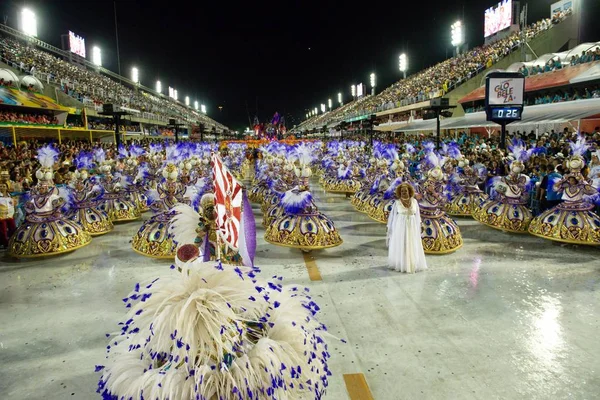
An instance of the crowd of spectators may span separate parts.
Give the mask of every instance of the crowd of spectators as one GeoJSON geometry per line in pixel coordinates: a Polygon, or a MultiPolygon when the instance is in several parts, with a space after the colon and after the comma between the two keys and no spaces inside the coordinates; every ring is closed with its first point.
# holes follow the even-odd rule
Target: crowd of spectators
{"type": "MultiPolygon", "coordinates": [[[[395,83],[380,93],[374,96],[366,96],[343,107],[332,112],[313,117],[302,124],[299,129],[318,127],[324,124],[361,115],[372,114],[384,110],[411,104],[441,96],[485,70],[490,68],[500,60],[522,45],[523,36],[521,32],[515,32],[507,37],[486,45],[480,46],[453,57],[395,83]]],[[[552,19],[548,18],[537,22],[529,26],[524,33],[529,41],[569,16],[570,12],[555,15],[552,19]]]]}
{"type": "Polygon", "coordinates": [[[45,51],[23,44],[17,40],[5,36],[0,38],[0,56],[3,61],[25,73],[34,75],[43,82],[59,85],[62,91],[89,106],[100,106],[105,103],[112,103],[156,115],[157,119],[180,118],[193,123],[200,121],[205,124],[214,125],[221,129],[226,128],[203,114],[170,99],[156,96],[140,89],[135,90],[96,71],[80,66],[69,63],[45,51]]]}
{"type": "Polygon", "coordinates": [[[568,64],[563,64],[562,59],[558,56],[549,60],[543,65],[535,65],[529,66],[524,65],[517,71],[520,72],[526,77],[545,73],[562,69],[569,66],[573,66],[596,61],[600,61],[600,46],[596,46],[595,50],[582,51],[580,56],[573,55],[568,64]]]}
{"type": "Polygon", "coordinates": [[[58,125],[59,123],[56,117],[44,114],[34,113],[15,112],[11,111],[4,110],[0,110],[0,123],[24,124],[31,125],[58,125]]]}

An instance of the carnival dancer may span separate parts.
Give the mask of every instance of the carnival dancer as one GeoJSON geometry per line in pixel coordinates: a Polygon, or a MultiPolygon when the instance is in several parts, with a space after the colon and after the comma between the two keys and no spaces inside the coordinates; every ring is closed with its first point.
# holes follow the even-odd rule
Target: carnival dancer
{"type": "Polygon", "coordinates": [[[473,217],[480,222],[493,228],[508,232],[519,233],[526,233],[532,218],[532,214],[528,206],[530,186],[530,178],[521,172],[526,168],[524,164],[532,154],[532,149],[527,150],[526,145],[520,139],[514,139],[509,148],[512,160],[509,167],[509,175],[491,179],[492,195],[491,199],[481,204],[473,213],[473,217]]]}
{"type": "Polygon", "coordinates": [[[37,158],[41,166],[36,172],[38,182],[30,191],[28,197],[25,201],[25,209],[26,213],[25,220],[16,230],[9,242],[9,255],[20,258],[54,255],[72,251],[87,245],[91,242],[91,236],[84,230],[82,226],[66,217],[63,212],[68,205],[69,196],[66,190],[60,190],[53,184],[53,166],[58,159],[58,151],[49,145],[38,149],[37,158]]]}
{"type": "Polygon", "coordinates": [[[174,258],[176,251],[176,244],[172,236],[169,232],[169,226],[174,214],[171,210],[174,206],[183,201],[184,187],[179,181],[179,172],[176,165],[178,161],[175,154],[169,154],[176,150],[167,148],[167,163],[162,172],[164,180],[158,184],[157,189],[148,192],[148,197],[151,202],[150,207],[154,214],[151,218],[144,222],[132,240],[132,247],[134,251],[143,255],[155,258],[174,258]]]}
{"type": "Polygon", "coordinates": [[[265,232],[265,240],[271,244],[300,249],[305,252],[317,249],[331,248],[342,244],[342,240],[332,220],[318,210],[308,186],[310,163],[306,156],[301,156],[301,167],[295,170],[295,174],[299,174],[300,184],[285,193],[281,201],[283,214],[272,222],[265,232]]]}
{"type": "Polygon", "coordinates": [[[458,190],[446,206],[446,211],[449,215],[456,216],[472,216],[481,204],[487,200],[489,196],[480,189],[478,185],[485,182],[487,175],[487,169],[481,164],[469,165],[469,160],[465,158],[461,158],[458,162],[459,170],[452,175],[450,181],[458,186],[458,190]]]}
{"type": "Polygon", "coordinates": [[[0,174],[0,247],[7,248],[8,246],[9,239],[16,229],[14,215],[15,217],[15,209],[17,205],[16,199],[11,196],[10,176],[8,171],[1,171],[0,174]]]}
{"type": "Polygon", "coordinates": [[[556,206],[542,213],[532,221],[529,227],[529,233],[538,236],[555,241],[581,245],[600,245],[600,217],[592,211],[600,195],[598,189],[591,185],[581,172],[585,165],[584,155],[590,147],[584,137],[579,137],[575,143],[571,142],[571,155],[565,164],[570,171],[554,184],[554,190],[562,193],[562,202],[556,206]]]}
{"type": "Polygon", "coordinates": [[[131,221],[139,219],[141,215],[139,209],[132,202],[127,199],[127,191],[128,183],[124,176],[119,173],[113,175],[110,161],[106,159],[106,152],[101,148],[94,149],[94,159],[99,168],[101,174],[100,182],[104,190],[103,201],[101,209],[106,212],[112,222],[122,222],[131,221]]]}
{"type": "Polygon", "coordinates": [[[128,156],[125,160],[124,173],[131,182],[127,189],[128,190],[129,200],[136,205],[141,214],[150,210],[145,193],[148,189],[146,181],[149,176],[149,168],[147,163],[139,163],[139,159],[145,154],[145,150],[138,145],[132,144],[129,148],[129,152],[128,156]]]}
{"type": "Polygon", "coordinates": [[[419,200],[421,223],[421,237],[425,253],[430,254],[444,254],[456,251],[463,246],[463,240],[458,225],[445,213],[444,209],[447,199],[444,193],[445,182],[442,167],[446,162],[445,158],[431,150],[425,156],[428,169],[426,173],[426,179],[420,187],[420,200],[419,200]]]}
{"type": "Polygon", "coordinates": [[[76,171],[72,174],[72,179],[69,185],[74,204],[68,216],[74,221],[78,223],[92,236],[102,235],[109,232],[113,229],[113,225],[108,215],[98,207],[102,202],[102,196],[104,192],[102,186],[96,183],[90,175],[90,171],[93,167],[93,153],[82,151],[76,156],[75,161],[76,171]]]}

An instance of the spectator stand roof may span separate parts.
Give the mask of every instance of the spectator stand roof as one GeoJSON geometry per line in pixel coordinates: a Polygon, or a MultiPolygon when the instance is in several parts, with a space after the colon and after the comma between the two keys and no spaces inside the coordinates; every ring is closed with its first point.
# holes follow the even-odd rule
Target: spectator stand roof
{"type": "MultiPolygon", "coordinates": [[[[529,92],[563,86],[588,80],[600,78],[598,75],[590,75],[588,71],[600,65],[600,60],[592,62],[581,64],[562,69],[526,77],[525,82],[525,93],[529,92]],[[587,77],[587,79],[582,79],[579,77],[587,77]]],[[[477,101],[484,100],[485,96],[485,85],[476,89],[458,101],[461,104],[477,101]]]]}
{"type": "MultiPolygon", "coordinates": [[[[561,103],[557,103],[529,106],[524,108],[522,120],[510,124],[510,127],[517,127],[528,126],[543,124],[557,124],[589,118],[600,115],[600,98],[595,98],[561,103]]],[[[500,127],[496,123],[486,120],[486,112],[476,112],[460,117],[448,118],[441,121],[440,125],[440,129],[463,129],[479,127],[500,127]]],[[[436,119],[431,120],[417,120],[397,127],[394,131],[399,132],[431,131],[436,129],[436,119]]]]}

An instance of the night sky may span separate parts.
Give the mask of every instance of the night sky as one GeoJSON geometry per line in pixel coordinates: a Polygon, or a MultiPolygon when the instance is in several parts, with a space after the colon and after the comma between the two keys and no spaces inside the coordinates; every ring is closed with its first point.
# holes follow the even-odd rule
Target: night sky
{"type": "MultiPolygon", "coordinates": [[[[406,2],[365,2],[361,9],[354,8],[351,2],[280,1],[275,3],[214,1],[183,2],[179,1],[120,1],[116,2],[118,26],[121,73],[129,78],[131,67],[138,66],[142,84],[154,88],[157,79],[161,80],[164,94],[170,85],[178,90],[180,100],[187,96],[207,105],[208,115],[236,130],[244,129],[256,114],[262,120],[268,119],[277,111],[286,116],[288,128],[300,122],[307,111],[332,98],[335,105],[339,91],[348,100],[351,84],[362,82],[368,85],[370,72],[376,72],[378,92],[398,80],[398,55],[405,51],[409,58],[409,74],[439,62],[451,55],[450,25],[459,18],[466,24],[466,42],[472,47],[483,43],[483,11],[498,2],[493,0],[419,1],[410,6],[423,9],[415,16],[406,2]]],[[[89,59],[93,44],[101,47],[104,66],[117,72],[117,59],[113,1],[28,1],[4,0],[0,5],[3,21],[16,28],[18,10],[26,5],[38,14],[38,38],[60,48],[60,35],[70,30],[85,38],[89,59]]],[[[600,0],[585,0],[583,41],[600,41],[600,29],[592,23],[592,17],[600,14],[600,0]]],[[[550,15],[550,5],[556,0],[530,0],[529,5],[529,23],[550,15]]]]}

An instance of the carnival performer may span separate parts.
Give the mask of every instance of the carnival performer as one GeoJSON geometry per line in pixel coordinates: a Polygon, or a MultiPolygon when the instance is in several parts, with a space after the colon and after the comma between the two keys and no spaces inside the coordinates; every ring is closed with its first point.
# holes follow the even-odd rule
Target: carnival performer
{"type": "Polygon", "coordinates": [[[424,250],[426,254],[444,254],[456,251],[463,246],[463,240],[458,225],[443,211],[447,200],[444,190],[445,185],[444,174],[441,167],[446,164],[446,159],[432,150],[425,155],[427,160],[425,164],[427,165],[426,179],[420,187],[420,200],[419,200],[421,223],[421,237],[424,250]]]}
{"type": "Polygon", "coordinates": [[[224,262],[206,261],[196,245],[187,243],[179,248],[175,265],[154,279],[136,284],[134,289],[126,298],[127,315],[119,325],[119,332],[110,337],[106,366],[98,365],[95,370],[102,373],[97,391],[104,399],[139,398],[141,393],[147,399],[262,399],[266,400],[287,399],[323,399],[330,374],[325,328],[315,317],[320,307],[309,297],[307,288],[283,286],[283,277],[275,276],[268,281],[259,276],[256,268],[231,265],[224,262]]]}
{"type": "Polygon", "coordinates": [[[185,191],[185,187],[179,181],[179,172],[177,167],[178,159],[177,151],[173,145],[167,148],[167,163],[163,169],[162,173],[164,180],[158,184],[157,189],[148,192],[148,197],[151,202],[150,207],[154,214],[151,218],[144,222],[132,240],[132,247],[134,251],[143,255],[155,258],[174,258],[176,251],[176,244],[172,236],[169,232],[169,226],[174,213],[170,210],[183,200],[183,195],[185,191]]]}
{"type": "Polygon", "coordinates": [[[325,179],[323,184],[325,191],[333,193],[342,193],[349,197],[358,191],[361,187],[360,182],[353,176],[358,172],[358,168],[355,172],[353,168],[352,162],[345,158],[343,154],[339,154],[337,162],[337,170],[334,178],[330,179],[325,179]]]}
{"type": "Polygon", "coordinates": [[[387,222],[387,237],[386,241],[389,249],[388,254],[388,266],[397,271],[411,273],[427,269],[424,251],[421,238],[421,224],[419,206],[417,201],[414,197],[415,192],[413,187],[408,183],[401,183],[395,190],[396,198],[387,222]]]}
{"type": "Polygon", "coordinates": [[[139,209],[132,202],[127,199],[127,189],[129,183],[124,176],[119,173],[113,175],[110,161],[106,159],[106,152],[101,148],[94,149],[94,159],[99,168],[101,174],[100,182],[104,190],[103,201],[101,209],[106,212],[112,222],[122,222],[131,221],[139,219],[141,215],[139,209]]]}
{"type": "Polygon", "coordinates": [[[16,229],[15,221],[14,217],[17,204],[16,200],[11,195],[10,177],[9,172],[4,170],[0,172],[0,248],[8,248],[9,239],[16,229]]]}
{"type": "Polygon", "coordinates": [[[92,236],[102,235],[109,232],[113,229],[113,225],[107,214],[102,210],[99,207],[102,202],[103,189],[90,175],[90,171],[93,167],[93,154],[89,152],[81,151],[75,159],[76,170],[72,175],[72,179],[69,186],[73,200],[73,206],[68,215],[71,219],[79,224],[92,236]]]}
{"type": "Polygon", "coordinates": [[[46,145],[38,150],[37,158],[41,166],[36,172],[38,182],[30,191],[28,197],[25,201],[25,220],[16,230],[9,242],[9,255],[20,258],[54,255],[72,251],[85,246],[91,242],[91,236],[84,230],[82,226],[66,217],[63,212],[68,205],[69,196],[66,190],[60,190],[53,184],[53,167],[58,159],[58,151],[50,145],[46,145]]]}
{"type": "Polygon", "coordinates": [[[138,145],[132,144],[129,148],[129,153],[126,158],[123,173],[131,183],[127,188],[129,200],[136,206],[141,213],[149,211],[148,200],[145,193],[148,189],[146,181],[149,176],[149,168],[147,163],[140,164],[138,160],[145,154],[145,150],[138,145]]]}
{"type": "Polygon", "coordinates": [[[487,175],[487,169],[481,164],[469,165],[469,160],[465,158],[459,158],[458,163],[459,171],[455,172],[450,178],[451,182],[458,186],[458,190],[446,207],[446,212],[452,216],[472,216],[481,204],[487,200],[489,196],[480,189],[478,185],[485,182],[487,175]]]}
{"type": "Polygon", "coordinates": [[[293,172],[298,175],[300,184],[290,190],[286,191],[281,201],[283,214],[272,222],[265,232],[265,240],[271,244],[300,249],[305,252],[317,249],[331,248],[342,244],[342,240],[331,219],[319,211],[309,190],[308,182],[311,161],[310,150],[296,150],[300,152],[299,160],[300,166],[293,172]]]}
{"type": "Polygon", "coordinates": [[[533,215],[527,205],[530,195],[530,178],[522,173],[525,169],[524,163],[528,160],[534,149],[527,149],[523,141],[515,138],[509,147],[511,162],[509,168],[510,172],[507,176],[494,178],[491,182],[492,198],[481,204],[473,214],[474,218],[480,222],[493,228],[508,232],[519,233],[526,233],[533,215]]]}
{"type": "Polygon", "coordinates": [[[600,245],[600,217],[592,211],[600,196],[599,191],[584,176],[581,171],[585,166],[584,156],[589,147],[584,137],[579,137],[577,141],[570,143],[571,155],[565,165],[570,171],[554,184],[554,190],[562,193],[562,202],[556,206],[546,211],[534,218],[529,227],[529,234],[560,242],[581,245],[600,245]]]}

